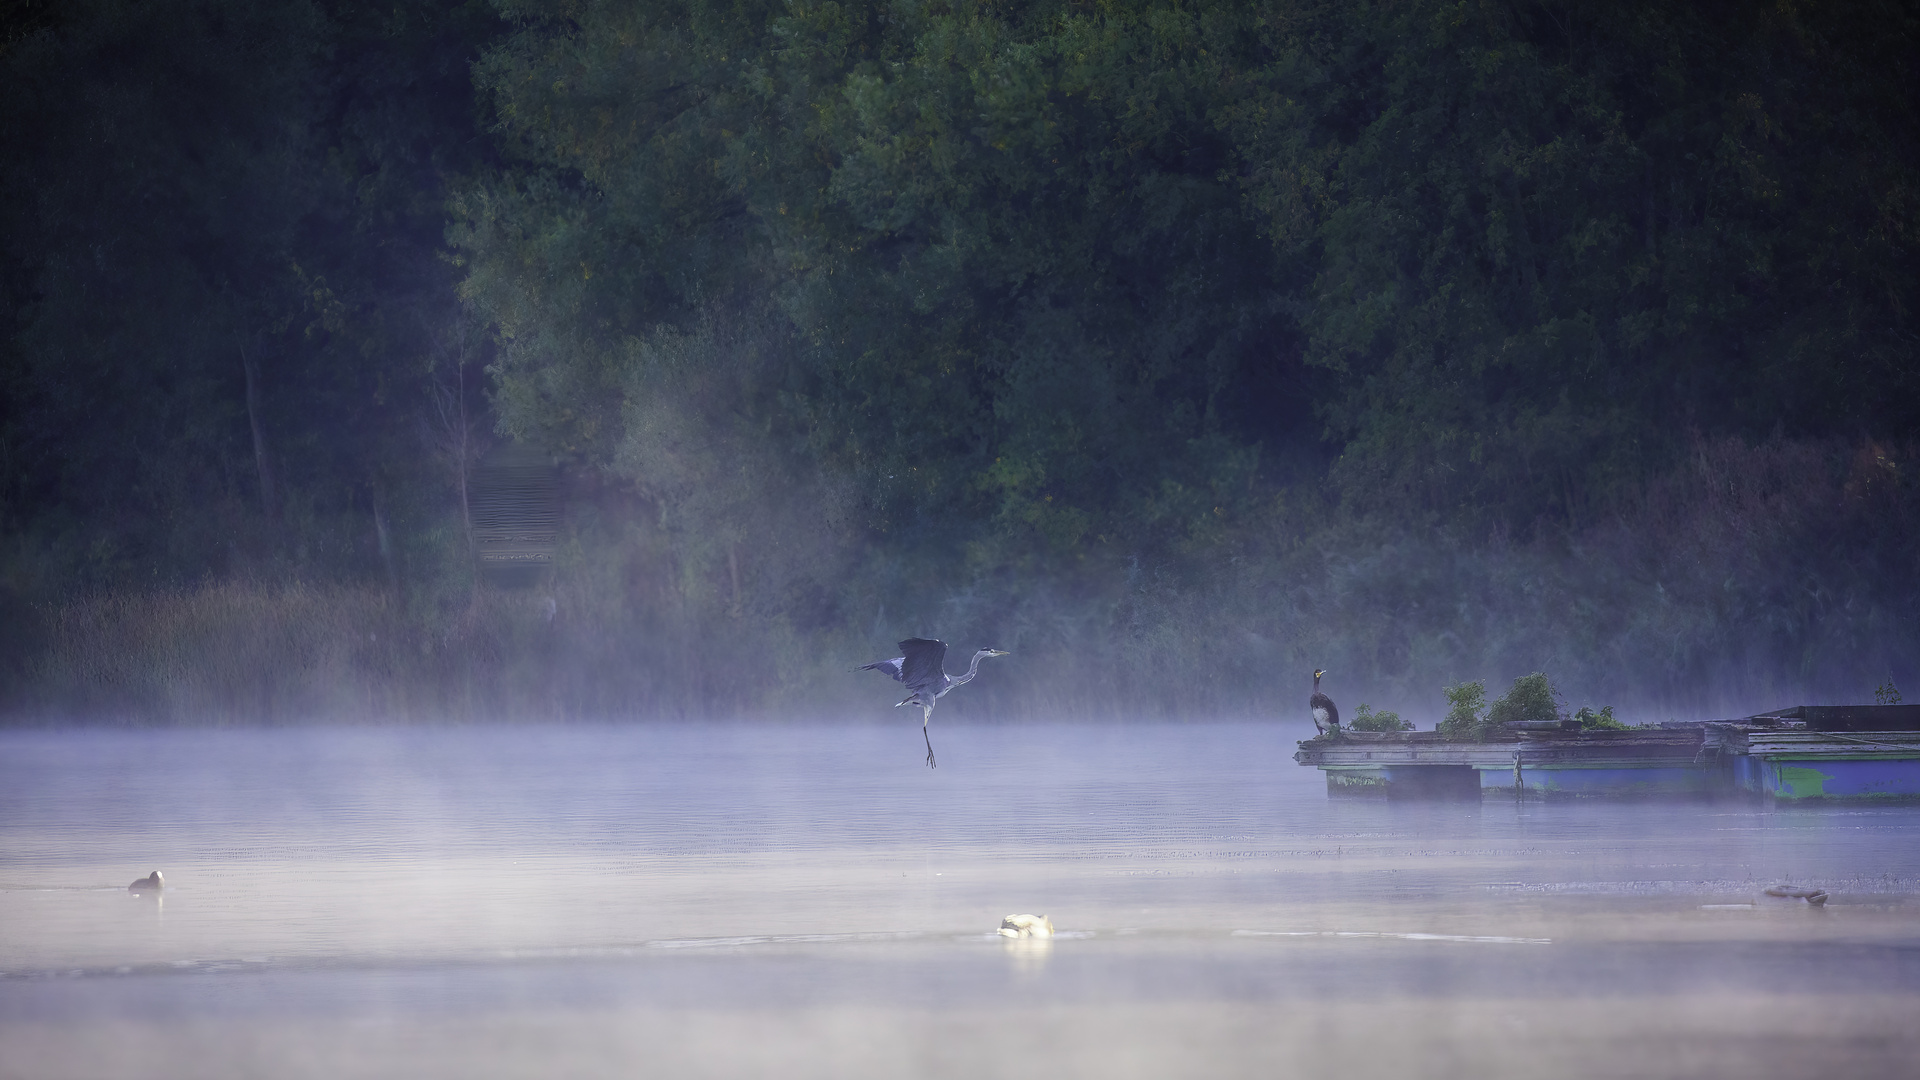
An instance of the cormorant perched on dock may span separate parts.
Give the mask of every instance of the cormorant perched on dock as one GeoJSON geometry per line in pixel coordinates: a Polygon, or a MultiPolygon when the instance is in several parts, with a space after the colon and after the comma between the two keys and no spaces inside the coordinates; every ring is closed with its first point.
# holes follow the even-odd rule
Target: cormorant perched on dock
{"type": "Polygon", "coordinates": [[[1313,672],[1314,688],[1310,700],[1310,711],[1318,733],[1324,735],[1330,731],[1337,732],[1339,728],[1339,714],[1335,703],[1319,690],[1320,679],[1325,674],[1324,670],[1317,669],[1313,672]]]}
{"type": "Polygon", "coordinates": [[[902,656],[861,666],[860,670],[882,671],[914,691],[895,706],[918,705],[923,711],[923,737],[928,742],[926,764],[931,768],[935,767],[935,760],[926,727],[938,698],[975,678],[982,658],[1007,655],[1006,651],[983,647],[974,654],[967,673],[957,677],[947,675],[944,670],[945,643],[934,639],[912,638],[898,643],[902,656]]]}

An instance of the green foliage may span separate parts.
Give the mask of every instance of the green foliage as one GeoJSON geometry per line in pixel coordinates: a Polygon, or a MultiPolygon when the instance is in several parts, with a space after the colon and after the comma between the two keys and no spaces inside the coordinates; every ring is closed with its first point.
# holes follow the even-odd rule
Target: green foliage
{"type": "Polygon", "coordinates": [[[708,316],[684,331],[665,325],[624,344],[619,432],[609,469],[650,503],[678,585],[677,602],[705,615],[783,621],[812,630],[831,625],[841,617],[833,590],[844,581],[854,553],[856,500],[849,484],[807,466],[805,431],[794,426],[775,392],[792,357],[786,339],[749,313],[738,313],[724,322],[708,316]]]}
{"type": "Polygon", "coordinates": [[[852,476],[867,494],[865,525],[893,533],[926,514],[1014,536],[1035,552],[1063,555],[1106,544],[1205,540],[1248,505],[1259,457],[1253,437],[1226,431],[1234,370],[1268,365],[1275,252],[1246,227],[1240,192],[1217,175],[1231,157],[1207,110],[1228,97],[1207,34],[1247,32],[1181,12],[1160,20],[1046,9],[1009,17],[978,9],[902,8],[872,20],[831,5],[739,9],[694,3],[671,11],[585,3],[558,22],[535,18],[479,68],[480,84],[528,168],[468,194],[456,237],[472,267],[465,294],[503,331],[502,408],[507,426],[598,458],[611,451],[622,339],[728,312],[767,291],[777,295],[794,356],[778,407],[808,432],[817,463],[852,476]]]}
{"type": "MultiPolygon", "coordinates": [[[[411,716],[723,714],[813,715],[874,707],[873,687],[846,669],[886,655],[899,637],[932,631],[962,648],[988,643],[1014,651],[956,699],[960,717],[1242,716],[1283,675],[1320,665],[1361,672],[1380,692],[1410,696],[1473,667],[1550,670],[1569,695],[1677,717],[1735,715],[1785,700],[1845,700],[1846,686],[1877,683],[1914,653],[1919,602],[1910,536],[1920,531],[1920,491],[1907,486],[1851,497],[1853,449],[1782,444],[1758,448],[1705,446],[1684,473],[1663,478],[1613,520],[1562,540],[1490,543],[1337,522],[1306,532],[1292,503],[1277,505],[1258,531],[1226,534],[1232,559],[1089,560],[1062,573],[1005,573],[1006,553],[848,538],[826,513],[796,531],[813,494],[770,504],[738,552],[740,616],[722,536],[705,537],[610,473],[572,476],[563,539],[550,582],[529,593],[475,596],[457,561],[457,518],[396,508],[392,516],[404,587],[385,598],[408,642],[377,669],[351,664],[310,681],[296,673],[355,653],[354,621],[288,602],[286,615],[341,638],[323,642],[263,626],[242,636],[299,643],[276,661],[242,664],[253,686],[295,681],[285,702],[402,701],[411,716]],[[542,592],[557,599],[558,616],[546,623],[542,592]],[[1714,644],[1732,635],[1744,645],[1736,654],[1714,644]]],[[[0,564],[0,598],[16,613],[0,646],[30,649],[0,692],[8,703],[59,713],[63,702],[113,701],[128,720],[179,717],[140,658],[166,656],[170,677],[209,687],[232,686],[228,644],[205,654],[159,649],[176,621],[148,606],[84,624],[114,635],[150,624],[160,636],[137,648],[116,637],[96,649],[60,646],[69,655],[116,657],[101,681],[55,680],[36,659],[59,610],[27,602],[40,556],[16,546],[0,564]]],[[[1476,739],[1488,707],[1484,684],[1452,687],[1449,736],[1476,739]]],[[[242,627],[272,606],[207,604],[201,622],[242,627]]],[[[662,473],[708,476],[701,454],[724,460],[724,441],[662,473]]],[[[1301,679],[1277,708],[1301,708],[1307,684],[1301,679]]],[[[207,690],[197,700],[226,701],[228,691],[207,690]]]]}
{"type": "Polygon", "coordinates": [[[1374,732],[1392,732],[1413,730],[1414,726],[1410,721],[1405,721],[1396,713],[1388,711],[1372,711],[1369,705],[1362,703],[1355,714],[1346,725],[1350,730],[1374,732]]]}
{"type": "MultiPolygon", "coordinates": [[[[553,585],[574,621],[569,709],[745,707],[797,699],[909,632],[987,639],[1034,661],[995,677],[1048,708],[1236,709],[1279,671],[1333,663],[1404,699],[1466,670],[1550,671],[1586,700],[1704,703],[1858,684],[1915,655],[1920,405],[1913,86],[1920,25],[1912,11],[1740,1],[1708,10],[1636,0],[1563,10],[1509,2],[1334,5],[1196,0],[998,5],[596,0],[396,3],[85,0],[10,23],[1,56],[0,595],[56,605],[78,590],[217,589],[231,582],[379,583],[421,638],[511,657],[535,639],[488,627],[461,541],[461,465],[494,435],[540,444],[565,460],[569,511],[553,585]],[[721,678],[698,661],[733,650],[766,658],[749,677],[721,678]]],[[[1465,683],[1442,729],[1466,739],[1498,721],[1465,683]]]]}
{"type": "Polygon", "coordinates": [[[1502,730],[1506,724],[1516,722],[1551,722],[1560,719],[1558,699],[1545,674],[1536,672],[1516,679],[1507,693],[1490,705],[1485,718],[1485,729],[1492,731],[1502,730]]]}
{"type": "Polygon", "coordinates": [[[1447,686],[1444,692],[1449,704],[1449,710],[1436,728],[1447,739],[1458,741],[1476,741],[1483,737],[1487,719],[1485,689],[1484,683],[1478,680],[1447,686]]]}
{"type": "Polygon", "coordinates": [[[1584,730],[1628,730],[1630,726],[1615,719],[1613,706],[1606,706],[1596,712],[1584,706],[1575,713],[1574,719],[1579,720],[1584,730]]]}
{"type": "Polygon", "coordinates": [[[1897,687],[1891,677],[1884,683],[1875,689],[1875,703],[1881,705],[1887,705],[1900,704],[1903,699],[1897,687]]]}
{"type": "MultiPolygon", "coordinates": [[[[1487,704],[1484,683],[1477,681],[1448,686],[1444,691],[1451,707],[1437,729],[1448,738],[1460,741],[1479,741],[1506,734],[1508,724],[1516,722],[1551,722],[1560,719],[1557,695],[1544,674],[1536,672],[1516,679],[1505,695],[1487,704]]],[[[1582,716],[1596,715],[1605,717],[1602,726],[1622,726],[1613,721],[1610,706],[1597,715],[1582,709],[1582,716]]]]}
{"type": "Polygon", "coordinates": [[[6,236],[7,313],[0,439],[4,441],[4,520],[11,530],[33,523],[90,552],[67,572],[104,582],[170,564],[168,546],[207,547],[249,531],[243,500],[258,497],[244,392],[243,355],[274,379],[280,366],[263,354],[290,337],[307,300],[293,271],[295,234],[316,200],[310,127],[320,104],[312,92],[320,75],[322,13],[310,3],[222,7],[179,2],[148,5],[91,5],[69,12],[63,26],[28,37],[7,52],[0,87],[1,140],[11,148],[0,168],[0,222],[6,236]]]}
{"type": "Polygon", "coordinates": [[[1276,43],[1285,60],[1255,74],[1229,128],[1256,165],[1249,194],[1275,242],[1312,254],[1314,302],[1300,314],[1309,362],[1339,373],[1338,390],[1322,411],[1346,450],[1336,474],[1350,500],[1402,512],[1414,505],[1448,517],[1470,507],[1525,527],[1541,516],[1578,521],[1627,478],[1674,457],[1690,427],[1758,435],[1774,423],[1794,428],[1849,412],[1909,431],[1917,419],[1907,405],[1868,404],[1874,387],[1913,388],[1907,318],[1892,299],[1916,284],[1884,260],[1909,243],[1878,209],[1908,199],[1917,160],[1910,113],[1874,106],[1915,73],[1916,18],[1826,6],[1785,16],[1757,2],[1718,10],[1628,3],[1560,12],[1529,5],[1415,3],[1300,10],[1298,30],[1276,43]],[[1863,242],[1808,263],[1788,253],[1826,249],[1819,236],[1850,231],[1863,242]],[[1862,303],[1888,314],[1877,329],[1851,322],[1862,303]]]}
{"type": "MultiPolygon", "coordinates": [[[[319,0],[264,5],[223,0],[86,1],[0,54],[1,230],[7,238],[0,268],[0,461],[0,531],[25,538],[57,560],[51,595],[70,587],[141,587],[240,572],[376,575],[380,564],[370,539],[373,507],[443,511],[454,480],[419,452],[437,369],[444,371],[461,329],[452,268],[439,257],[447,182],[480,162],[465,60],[495,23],[483,9],[450,0],[411,0],[373,7],[319,0]]],[[[483,340],[464,356],[473,405],[482,407],[483,340]]]]}
{"type": "Polygon", "coordinates": [[[1866,407],[1885,431],[1912,427],[1913,339],[1897,297],[1913,290],[1908,234],[1885,223],[1915,174],[1901,83],[1916,26],[1749,5],[1716,15],[1636,3],[1553,17],[1525,5],[1264,6],[1216,2],[850,9],[839,6],[687,3],[530,6],[475,71],[516,167],[468,188],[457,204],[468,299],[501,336],[500,399],[505,426],[604,464],[617,442],[626,340],[778,299],[783,423],[808,431],[811,462],[860,486],[863,525],[891,536],[937,515],[954,538],[1046,560],[1209,545],[1256,516],[1262,479],[1339,458],[1331,476],[1354,509],[1506,525],[1576,524],[1682,454],[1687,430],[1763,433],[1789,415],[1815,427],[1866,407]],[[1855,233],[1870,239],[1814,261],[1792,255],[1855,233]]]}

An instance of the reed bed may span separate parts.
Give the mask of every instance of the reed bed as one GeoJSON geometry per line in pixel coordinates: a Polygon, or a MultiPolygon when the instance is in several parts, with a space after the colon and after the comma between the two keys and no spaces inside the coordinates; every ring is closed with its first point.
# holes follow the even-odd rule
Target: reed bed
{"type": "Polygon", "coordinates": [[[1329,669],[1328,689],[1350,712],[1363,701],[1430,728],[1446,710],[1445,687],[1477,680],[1495,688],[1536,670],[1578,704],[1615,707],[1624,722],[1735,714],[1801,701],[1868,701],[1876,688],[1920,679],[1920,498],[1897,464],[1914,457],[1871,444],[1780,443],[1758,447],[1703,443],[1689,463],[1576,529],[1545,530],[1526,540],[1453,528],[1424,531],[1349,518],[1313,530],[1282,514],[1157,560],[1112,552],[1019,574],[944,560],[951,550],[844,549],[797,534],[782,562],[695,557],[622,514],[578,515],[550,576],[526,589],[472,585],[408,591],[377,585],[232,580],[164,590],[107,592],[41,605],[38,640],[17,664],[5,715],[169,724],[749,716],[893,718],[886,684],[855,666],[891,654],[895,639],[920,633],[948,639],[958,660],[980,644],[1006,648],[951,711],[974,719],[1284,717],[1301,712],[1313,668],[1329,669]]]}

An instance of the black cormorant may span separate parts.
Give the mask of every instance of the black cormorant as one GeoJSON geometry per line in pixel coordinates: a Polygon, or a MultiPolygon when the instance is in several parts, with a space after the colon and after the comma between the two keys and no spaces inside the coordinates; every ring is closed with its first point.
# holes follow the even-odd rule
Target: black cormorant
{"type": "Polygon", "coordinates": [[[1325,734],[1330,731],[1337,732],[1339,727],[1339,714],[1335,703],[1319,690],[1320,679],[1325,674],[1324,670],[1317,669],[1313,672],[1314,688],[1310,700],[1310,711],[1318,733],[1325,734]]]}

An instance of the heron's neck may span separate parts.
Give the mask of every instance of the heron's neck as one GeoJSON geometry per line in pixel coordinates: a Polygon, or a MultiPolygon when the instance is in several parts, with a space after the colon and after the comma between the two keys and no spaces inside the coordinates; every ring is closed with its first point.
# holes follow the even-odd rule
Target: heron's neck
{"type": "Polygon", "coordinates": [[[973,657],[967,673],[952,679],[952,686],[958,686],[970,681],[976,676],[979,664],[985,654],[976,652],[973,657]]]}

